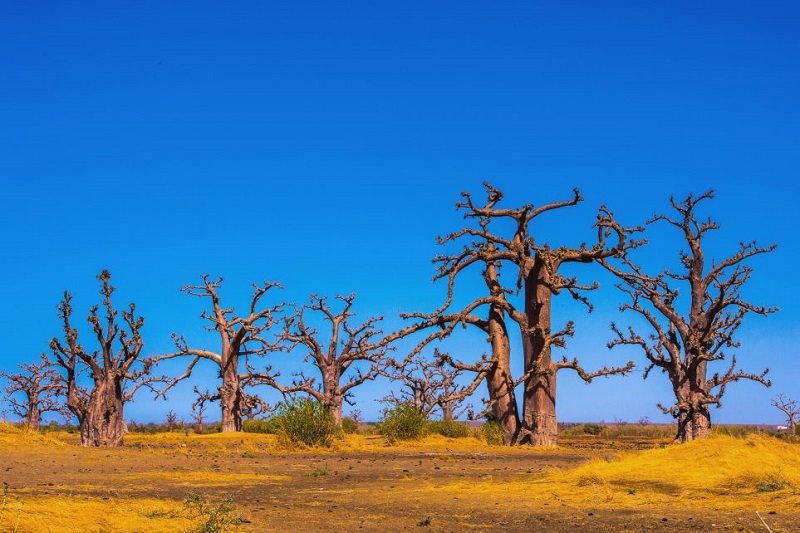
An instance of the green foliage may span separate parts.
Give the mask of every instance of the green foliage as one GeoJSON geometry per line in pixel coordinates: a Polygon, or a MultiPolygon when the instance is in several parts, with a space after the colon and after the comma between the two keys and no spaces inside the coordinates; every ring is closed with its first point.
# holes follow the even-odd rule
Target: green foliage
{"type": "Polygon", "coordinates": [[[183,502],[188,516],[193,519],[198,518],[204,520],[194,531],[197,533],[220,533],[226,531],[232,526],[240,524],[245,521],[239,516],[234,516],[233,512],[235,509],[230,498],[226,498],[216,506],[208,503],[202,496],[195,494],[190,494],[183,502]]]}
{"type": "Polygon", "coordinates": [[[334,421],[330,411],[317,401],[310,398],[299,399],[279,404],[277,415],[274,419],[277,427],[278,444],[285,448],[308,447],[329,447],[332,443],[339,430],[334,421]]]}
{"type": "Polygon", "coordinates": [[[358,422],[354,419],[350,417],[344,417],[342,420],[342,430],[347,434],[354,434],[358,432],[359,427],[358,422]]]}
{"type": "Polygon", "coordinates": [[[785,488],[787,485],[786,481],[776,476],[770,476],[769,479],[765,480],[758,484],[756,488],[760,492],[772,492],[779,491],[785,488]]]}
{"type": "Polygon", "coordinates": [[[419,413],[413,405],[406,403],[400,403],[383,411],[383,419],[379,430],[388,444],[393,444],[398,441],[409,440],[415,440],[423,437],[426,433],[426,419],[423,415],[419,413]]]}
{"type": "Polygon", "coordinates": [[[417,525],[420,527],[427,527],[431,525],[432,523],[432,518],[429,516],[425,516],[424,518],[419,521],[417,525]]]}
{"type": "Polygon", "coordinates": [[[501,425],[496,420],[489,420],[480,427],[480,434],[482,438],[487,444],[497,446],[503,445],[503,434],[501,425]]]}
{"type": "Polygon", "coordinates": [[[307,474],[310,477],[322,477],[327,476],[330,472],[329,468],[328,468],[327,464],[322,464],[324,465],[319,465],[315,467],[312,471],[307,474]]]}
{"type": "Polygon", "coordinates": [[[276,434],[280,431],[279,423],[276,417],[266,419],[256,419],[243,421],[243,431],[249,433],[276,434]]]}
{"type": "Polygon", "coordinates": [[[589,423],[590,424],[584,424],[582,429],[583,433],[593,435],[600,435],[603,431],[604,427],[602,425],[589,423]]]}
{"type": "Polygon", "coordinates": [[[755,433],[762,433],[761,429],[755,426],[739,425],[715,425],[712,429],[713,434],[724,435],[734,437],[742,438],[755,433]]]}
{"type": "Polygon", "coordinates": [[[466,424],[450,420],[443,420],[439,421],[428,421],[427,426],[428,433],[434,433],[451,438],[464,438],[470,436],[470,431],[466,424]]]}

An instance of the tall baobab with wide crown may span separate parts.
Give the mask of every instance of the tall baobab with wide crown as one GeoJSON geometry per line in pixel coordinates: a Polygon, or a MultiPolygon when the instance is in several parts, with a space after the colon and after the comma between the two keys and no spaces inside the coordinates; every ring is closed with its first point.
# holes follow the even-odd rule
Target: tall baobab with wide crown
{"type": "Polygon", "coordinates": [[[561,274],[559,268],[571,263],[591,263],[606,258],[623,255],[638,243],[627,238],[632,230],[620,226],[606,208],[600,207],[596,223],[597,241],[591,246],[584,243],[576,247],[555,247],[534,239],[530,226],[536,218],[550,211],[576,205],[583,200],[576,189],[571,199],[537,206],[527,204],[515,209],[498,207],[504,193],[485,182],[487,194],[486,204],[477,206],[469,193],[462,193],[463,200],[455,205],[467,220],[475,220],[475,224],[439,238],[440,244],[463,243],[458,253],[440,255],[434,260],[439,266],[435,279],[448,279],[448,294],[445,304],[433,314],[413,314],[408,316],[429,319],[437,316],[446,326],[434,336],[445,337],[458,324],[472,324],[487,333],[492,353],[473,369],[486,375],[490,403],[494,416],[502,426],[506,444],[554,445],[557,441],[556,396],[556,377],[559,370],[572,369],[587,383],[597,376],[624,373],[632,369],[632,363],[620,368],[604,368],[595,372],[586,372],[575,359],[552,360],[552,347],[564,347],[567,338],[573,334],[574,326],[570,320],[561,330],[552,330],[552,297],[565,292],[592,309],[584,292],[596,288],[597,284],[584,285],[561,274]],[[488,294],[475,300],[459,311],[451,311],[456,281],[472,265],[481,268],[488,294]],[[514,323],[521,336],[524,365],[523,375],[516,379],[511,376],[508,319],[514,323]],[[514,396],[514,388],[524,381],[521,417],[514,396]],[[516,281],[511,285],[503,285],[501,271],[509,267],[516,281]],[[511,297],[522,293],[522,307],[517,309],[511,302],[511,297]],[[478,309],[488,309],[485,315],[477,314],[478,309]]]}
{"type": "Polygon", "coordinates": [[[99,347],[97,351],[87,352],[78,340],[79,332],[71,325],[72,297],[67,291],[58,307],[60,317],[63,322],[64,340],[54,338],[50,344],[55,359],[54,364],[60,367],[66,390],[67,407],[78,419],[80,425],[81,445],[111,447],[120,445],[127,430],[123,412],[124,404],[132,400],[135,393],[143,386],[152,387],[153,382],[163,382],[164,378],[149,375],[150,365],[147,361],[135,369],[144,345],[140,331],[144,324],[144,319],[136,314],[135,304],[131,303],[128,309],[122,312],[123,326],[118,323],[118,312],[113,307],[111,298],[115,288],[109,284],[111,274],[106,269],[97,276],[101,283],[102,306],[106,317],[99,316],[100,305],[91,308],[88,318],[99,347]],[[83,386],[79,380],[85,369],[89,388],[83,386]]]}
{"type": "Polygon", "coordinates": [[[202,275],[202,285],[186,285],[181,290],[188,295],[210,299],[211,311],[203,311],[200,317],[212,324],[205,329],[218,332],[220,343],[217,351],[190,346],[183,335],[173,334],[173,339],[177,348],[176,352],[155,356],[148,361],[155,364],[168,359],[190,357],[186,370],[182,375],[172,379],[167,387],[158,394],[163,395],[179,382],[190,377],[195,366],[202,359],[209,361],[219,368],[221,383],[215,394],[206,394],[204,400],[220,400],[222,432],[234,432],[243,430],[243,413],[247,409],[249,400],[244,388],[248,385],[257,385],[260,381],[250,370],[253,357],[263,355],[278,348],[261,334],[268,331],[277,323],[277,316],[284,304],[279,304],[259,310],[260,301],[270,289],[281,286],[277,282],[267,282],[253,285],[254,289],[247,314],[237,315],[234,307],[226,308],[222,306],[218,290],[224,279],[211,280],[208,275],[202,275]]]}
{"type": "Polygon", "coordinates": [[[719,229],[719,225],[710,218],[703,220],[697,219],[696,208],[701,201],[713,198],[713,191],[696,196],[690,195],[682,201],[671,200],[671,205],[677,216],[655,215],[648,223],[666,222],[676,228],[686,244],[679,254],[681,270],[664,270],[657,274],[648,274],[628,256],[619,258],[619,262],[603,261],[604,265],[621,280],[619,287],[630,299],[620,309],[634,312],[644,319],[648,332],[645,336],[630,327],[625,330],[612,323],[616,337],[608,346],[631,345],[640,347],[649,363],[644,373],[645,379],[653,369],[659,369],[667,375],[673,388],[675,403],[669,407],[658,405],[664,412],[673,414],[678,424],[675,442],[684,442],[708,436],[711,432],[710,404],[719,406],[729,383],[748,379],[770,387],[766,369],[760,373],[748,373],[737,369],[737,357],[731,354],[730,365],[721,373],[710,374],[709,366],[726,359],[730,351],[741,346],[734,336],[748,313],[767,316],[778,309],[751,304],[741,296],[740,289],[750,278],[753,269],[744,263],[754,256],[770,252],[777,246],[760,247],[755,242],[740,243],[738,251],[724,260],[708,262],[703,251],[703,241],[709,232],[719,229]],[[689,312],[680,312],[684,306],[689,312]]]}

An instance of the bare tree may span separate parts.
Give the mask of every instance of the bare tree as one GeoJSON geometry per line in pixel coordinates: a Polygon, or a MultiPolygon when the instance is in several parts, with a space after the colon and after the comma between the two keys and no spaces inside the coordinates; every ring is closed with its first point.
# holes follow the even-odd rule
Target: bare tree
{"type": "Polygon", "coordinates": [[[383,317],[371,317],[359,324],[353,324],[351,319],[356,315],[352,310],[355,294],[334,297],[339,307],[330,304],[327,298],[311,294],[309,303],[301,306],[294,306],[295,314],[285,317],[282,337],[288,345],[288,351],[301,350],[305,361],[311,363],[318,376],[309,376],[303,371],[295,373],[291,384],[282,384],[275,379],[279,374],[271,375],[267,373],[259,377],[285,395],[300,392],[307,394],[329,409],[337,425],[341,425],[343,403],[353,404],[351,398],[353,389],[366,382],[376,378],[385,364],[385,356],[390,349],[389,343],[410,333],[414,328],[386,335],[376,327],[383,317]],[[308,313],[321,318],[329,326],[328,335],[321,335],[317,329],[306,322],[308,313]]]}
{"type": "Polygon", "coordinates": [[[798,405],[798,401],[785,396],[784,394],[780,393],[776,398],[772,400],[771,405],[775,407],[785,414],[787,418],[787,425],[791,433],[794,434],[797,432],[797,419],[800,418],[800,405],[798,405]]]}
{"type": "Polygon", "coordinates": [[[471,387],[459,384],[457,380],[462,375],[463,370],[445,365],[442,359],[446,354],[440,354],[437,349],[435,353],[436,360],[431,361],[420,357],[415,358],[410,364],[404,366],[391,363],[385,372],[386,377],[402,385],[398,393],[394,391],[379,401],[395,405],[412,404],[420,414],[427,418],[437,411],[444,420],[455,420],[467,412],[469,407],[462,404],[473,392],[478,385],[471,387]]]}
{"type": "Polygon", "coordinates": [[[216,351],[190,347],[183,335],[172,334],[178,351],[150,358],[150,362],[156,364],[164,360],[182,357],[192,357],[184,374],[171,380],[168,386],[159,393],[162,397],[179,382],[190,377],[195,366],[202,358],[219,367],[221,384],[217,391],[205,400],[216,400],[220,401],[222,432],[242,431],[247,395],[244,390],[244,386],[255,384],[253,377],[247,369],[249,358],[262,355],[279,348],[261,336],[275,325],[277,313],[282,309],[283,303],[258,311],[260,300],[272,288],[281,286],[277,283],[269,282],[255,285],[247,316],[234,315],[236,309],[222,307],[218,293],[223,278],[211,281],[208,275],[202,275],[203,285],[185,285],[181,290],[188,295],[211,299],[211,312],[203,311],[199,317],[212,323],[205,330],[218,332],[220,340],[220,349],[216,351]]]}
{"type": "Polygon", "coordinates": [[[538,207],[528,204],[516,209],[498,208],[504,193],[484,182],[488,201],[482,206],[475,205],[469,193],[462,193],[463,200],[455,205],[467,218],[478,223],[438,239],[441,244],[466,242],[458,253],[441,255],[434,260],[440,265],[434,279],[448,279],[448,295],[445,304],[433,314],[409,315],[428,319],[437,316],[451,327],[458,323],[476,326],[488,334],[493,353],[473,369],[485,375],[493,414],[503,427],[505,443],[529,443],[535,445],[553,445],[557,442],[556,395],[556,377],[559,370],[572,369],[587,383],[595,377],[629,372],[633,365],[617,368],[604,368],[595,372],[586,372],[575,359],[552,360],[552,347],[563,348],[575,329],[571,321],[558,331],[552,329],[552,296],[565,292],[592,309],[584,292],[597,288],[597,284],[584,285],[559,273],[561,266],[571,263],[590,263],[613,256],[621,256],[639,243],[628,239],[631,229],[621,227],[605,207],[600,208],[596,221],[597,241],[592,247],[585,244],[572,248],[563,246],[556,248],[535,240],[529,231],[533,220],[546,212],[577,205],[582,199],[576,189],[572,199],[538,207]],[[454,299],[455,281],[472,265],[481,266],[489,295],[477,299],[459,312],[449,311],[454,299]],[[507,326],[508,318],[517,324],[522,340],[524,371],[520,379],[513,379],[510,368],[510,341],[507,326]],[[505,265],[514,271],[516,282],[511,286],[501,284],[500,271],[505,265]],[[514,388],[521,379],[524,383],[521,418],[514,396],[514,388]],[[522,309],[517,309],[508,297],[522,293],[522,309]],[[504,234],[494,230],[493,222],[511,230],[504,234]],[[488,307],[487,319],[477,315],[476,310],[488,307]]]}
{"type": "Polygon", "coordinates": [[[58,307],[59,315],[63,322],[64,342],[55,337],[50,344],[56,363],[63,372],[62,377],[65,384],[68,408],[78,419],[80,425],[81,445],[111,447],[120,445],[127,430],[123,414],[124,404],[132,400],[136,392],[143,386],[151,387],[154,382],[163,382],[164,378],[149,375],[150,365],[146,361],[139,369],[134,370],[144,344],[140,331],[144,324],[144,319],[135,315],[135,304],[131,303],[128,309],[122,312],[123,326],[117,322],[118,312],[113,308],[111,298],[114,289],[109,283],[110,273],[104,269],[98,277],[102,284],[100,292],[103,297],[102,305],[106,314],[104,322],[98,314],[99,306],[91,307],[88,319],[100,348],[89,354],[78,341],[78,330],[71,326],[72,297],[68,292],[64,292],[64,298],[58,307]],[[79,376],[86,370],[88,389],[79,384],[79,376]],[[113,348],[116,340],[119,348],[113,348]]]}
{"type": "Polygon", "coordinates": [[[737,370],[735,355],[726,371],[708,376],[709,365],[727,358],[726,349],[737,349],[741,344],[733,338],[748,312],[766,316],[778,309],[753,305],[741,297],[740,290],[750,277],[752,269],[744,264],[748,258],[774,250],[777,246],[759,247],[755,242],[741,243],[737,252],[724,260],[707,265],[703,249],[703,240],[708,232],[718,229],[718,224],[710,218],[703,221],[697,219],[695,209],[699,202],[714,197],[711,190],[697,197],[690,195],[681,202],[671,199],[671,204],[678,216],[674,218],[656,214],[647,224],[663,221],[677,228],[686,244],[679,256],[683,271],[675,272],[667,269],[656,275],[648,274],[627,256],[621,259],[621,267],[606,261],[602,263],[623,282],[617,286],[631,298],[620,310],[633,311],[643,318],[650,333],[643,337],[631,327],[624,331],[612,323],[616,338],[608,346],[631,345],[640,347],[649,363],[644,373],[645,379],[654,368],[658,368],[670,378],[676,402],[671,406],[658,405],[664,412],[673,414],[678,423],[676,442],[684,442],[707,436],[711,433],[710,405],[721,406],[721,399],[730,383],[742,380],[752,380],[770,387],[766,369],[758,375],[737,370]],[[679,293],[685,287],[688,298],[686,302],[679,299],[679,293]],[[679,305],[688,305],[688,316],[679,312],[679,305]]]}
{"type": "Polygon", "coordinates": [[[69,411],[64,403],[58,399],[66,389],[60,375],[43,353],[39,363],[23,363],[17,366],[22,371],[17,373],[0,372],[0,377],[5,378],[8,383],[5,389],[6,398],[14,414],[24,420],[26,426],[33,430],[39,430],[43,413],[55,412],[60,414],[66,418],[70,416],[69,411]]]}

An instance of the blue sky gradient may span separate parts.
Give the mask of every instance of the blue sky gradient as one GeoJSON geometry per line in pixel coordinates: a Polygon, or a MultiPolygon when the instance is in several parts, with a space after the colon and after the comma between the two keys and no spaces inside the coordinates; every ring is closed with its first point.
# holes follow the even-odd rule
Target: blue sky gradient
{"type": "MultiPolygon", "coordinates": [[[[781,422],[781,415],[768,403],[778,392],[800,398],[797,344],[800,295],[794,277],[800,254],[795,227],[800,147],[800,6],[793,2],[532,2],[164,2],[109,3],[76,2],[5,3],[0,9],[0,171],[4,202],[0,214],[0,274],[3,281],[0,368],[35,359],[60,330],[55,308],[66,288],[75,294],[76,318],[98,301],[96,273],[110,269],[119,307],[133,299],[146,319],[146,354],[171,351],[171,331],[213,348],[198,317],[203,302],[179,293],[180,286],[198,282],[201,272],[224,277],[223,299],[244,308],[253,281],[280,280],[285,288],[275,299],[304,302],[308,294],[356,293],[359,316],[386,315],[386,329],[399,326],[398,312],[437,308],[445,287],[430,284],[436,236],[462,227],[453,205],[463,189],[480,196],[484,179],[505,191],[508,206],[562,200],[577,186],[586,200],[580,207],[542,220],[536,239],[575,245],[588,237],[597,207],[606,203],[625,224],[635,225],[668,206],[668,198],[715,189],[718,196],[703,209],[723,225],[708,243],[709,255],[720,258],[735,251],[740,240],[779,244],[777,252],[753,260],[756,271],[744,294],[757,303],[780,306],[781,312],[767,319],[752,317],[741,330],[740,364],[751,372],[770,366],[773,390],[747,383],[731,386],[714,422],[781,422]]],[[[565,372],[560,378],[558,405],[561,420],[666,419],[654,405],[672,400],[664,376],[613,378],[585,386],[565,372]]],[[[579,275],[603,282],[592,316],[570,302],[557,301],[554,322],[576,319],[578,334],[567,350],[592,368],[630,358],[605,348],[622,296],[598,268],[586,267],[579,275]]],[[[126,411],[128,419],[161,420],[169,408],[188,416],[192,385],[213,383],[212,369],[154,406],[143,393],[126,411]]],[[[674,266],[679,243],[667,233],[645,260],[655,265],[674,266]]],[[[356,399],[368,418],[376,418],[387,383],[369,384],[356,399]]],[[[447,347],[467,360],[486,350],[480,337],[464,335],[447,347]]]]}

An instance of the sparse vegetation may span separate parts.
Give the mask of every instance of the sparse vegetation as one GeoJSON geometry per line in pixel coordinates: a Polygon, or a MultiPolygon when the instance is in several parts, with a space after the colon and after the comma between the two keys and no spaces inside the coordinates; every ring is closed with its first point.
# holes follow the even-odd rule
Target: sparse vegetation
{"type": "Polygon", "coordinates": [[[494,446],[500,446],[504,444],[503,437],[503,429],[499,423],[493,420],[489,420],[480,427],[480,434],[483,440],[488,444],[494,446]]]}
{"type": "Polygon", "coordinates": [[[426,419],[412,404],[404,403],[400,403],[383,411],[383,418],[380,427],[380,432],[388,444],[392,444],[398,441],[415,440],[424,436],[426,432],[426,419]]]}
{"type": "Polygon", "coordinates": [[[305,398],[285,402],[279,405],[275,419],[275,423],[278,428],[277,434],[279,444],[283,447],[289,449],[300,447],[330,447],[339,430],[329,410],[319,402],[311,398],[305,398]]]}
{"type": "Polygon", "coordinates": [[[452,420],[436,420],[427,422],[427,431],[430,433],[434,433],[451,438],[464,438],[470,436],[470,429],[466,424],[452,420]]]}

